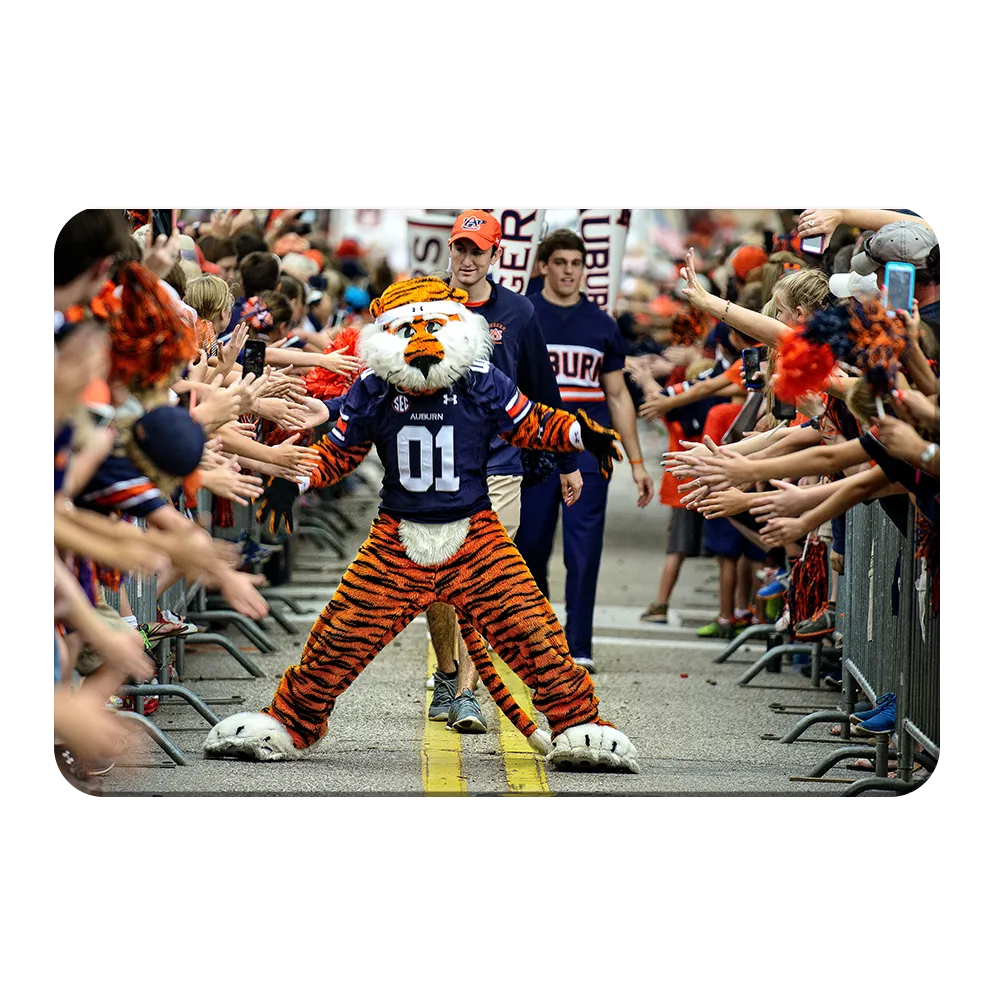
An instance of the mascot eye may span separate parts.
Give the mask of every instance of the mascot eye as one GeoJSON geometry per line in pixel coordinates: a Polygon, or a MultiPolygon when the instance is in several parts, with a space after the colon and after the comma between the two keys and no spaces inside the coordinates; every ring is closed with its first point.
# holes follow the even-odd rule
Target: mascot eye
{"type": "Polygon", "coordinates": [[[408,323],[405,323],[396,330],[396,334],[405,338],[408,339],[412,337],[416,331],[412,325],[408,323]]]}
{"type": "Polygon", "coordinates": [[[443,328],[443,324],[437,321],[427,321],[425,325],[425,331],[430,334],[434,334],[443,328]]]}

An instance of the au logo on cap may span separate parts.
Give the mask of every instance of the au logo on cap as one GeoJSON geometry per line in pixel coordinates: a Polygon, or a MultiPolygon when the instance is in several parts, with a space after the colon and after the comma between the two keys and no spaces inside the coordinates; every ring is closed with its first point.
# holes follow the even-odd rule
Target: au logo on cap
{"type": "Polygon", "coordinates": [[[484,225],[485,220],[471,216],[464,219],[462,223],[462,229],[477,231],[484,225]]]}

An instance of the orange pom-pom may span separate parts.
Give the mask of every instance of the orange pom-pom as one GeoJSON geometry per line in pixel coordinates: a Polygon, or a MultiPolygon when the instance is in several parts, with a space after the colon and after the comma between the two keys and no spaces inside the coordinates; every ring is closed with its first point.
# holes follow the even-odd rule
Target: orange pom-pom
{"type": "Polygon", "coordinates": [[[792,402],[808,393],[818,392],[824,388],[836,366],[836,360],[830,347],[825,344],[815,344],[808,341],[796,330],[784,337],[779,345],[777,355],[777,369],[772,385],[775,395],[784,402],[792,402]]]}
{"type": "MultiPolygon", "coordinates": [[[[331,372],[323,368],[313,367],[305,375],[306,392],[315,399],[325,400],[345,395],[357,377],[354,373],[343,374],[331,372]]],[[[339,331],[330,346],[323,353],[329,353],[346,348],[346,355],[357,355],[360,331],[354,327],[346,327],[339,331]]]]}

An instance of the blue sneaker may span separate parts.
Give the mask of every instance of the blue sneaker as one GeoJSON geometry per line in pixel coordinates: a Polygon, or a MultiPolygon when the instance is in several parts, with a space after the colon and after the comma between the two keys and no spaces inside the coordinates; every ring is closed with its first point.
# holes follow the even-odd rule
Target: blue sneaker
{"type": "Polygon", "coordinates": [[[452,702],[447,715],[447,728],[465,733],[485,733],[487,729],[483,715],[475,695],[468,689],[464,689],[452,702]]]}
{"type": "Polygon", "coordinates": [[[873,708],[868,710],[852,713],[849,720],[856,725],[866,721],[880,714],[886,707],[890,705],[895,709],[896,695],[892,692],[887,692],[877,699],[873,708]]]}
{"type": "Polygon", "coordinates": [[[895,700],[885,704],[878,714],[874,715],[856,726],[861,733],[871,735],[880,735],[894,732],[896,727],[896,707],[895,700]]]}
{"type": "Polygon", "coordinates": [[[428,719],[432,721],[446,721],[449,716],[449,710],[456,696],[457,678],[457,673],[449,677],[443,674],[438,670],[433,674],[434,691],[428,713],[428,719]]]}
{"type": "Polygon", "coordinates": [[[790,572],[777,573],[774,578],[768,583],[763,586],[757,591],[758,597],[766,600],[771,598],[780,596],[789,590],[790,572]]]}

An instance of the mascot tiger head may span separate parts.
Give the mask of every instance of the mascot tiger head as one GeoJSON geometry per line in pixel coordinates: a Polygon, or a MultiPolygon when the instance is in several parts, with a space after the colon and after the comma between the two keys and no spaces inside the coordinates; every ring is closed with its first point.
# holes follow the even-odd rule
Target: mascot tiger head
{"type": "Polygon", "coordinates": [[[360,358],[374,373],[405,393],[414,395],[429,394],[452,385],[462,377],[473,361],[489,359],[493,346],[486,319],[466,308],[467,293],[438,278],[420,277],[395,283],[371,303],[370,310],[374,322],[363,329],[358,342],[360,358]]]}

